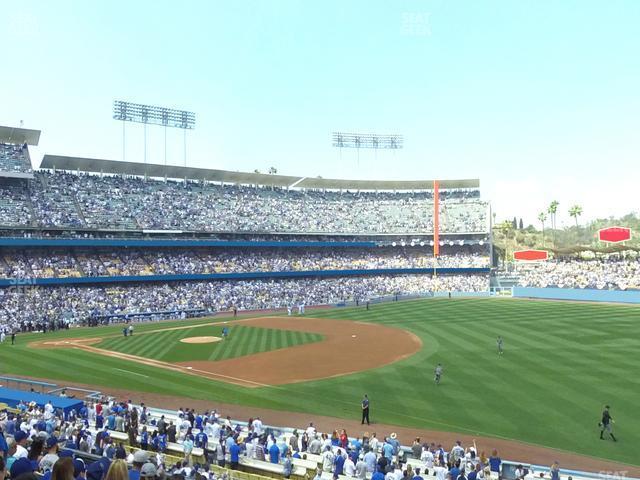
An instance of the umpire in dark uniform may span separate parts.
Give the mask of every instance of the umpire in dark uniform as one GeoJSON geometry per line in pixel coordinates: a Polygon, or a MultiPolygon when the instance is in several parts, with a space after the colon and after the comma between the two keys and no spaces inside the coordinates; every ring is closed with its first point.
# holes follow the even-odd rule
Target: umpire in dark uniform
{"type": "Polygon", "coordinates": [[[365,393],[363,400],[361,401],[362,415],[362,419],[361,424],[364,424],[366,420],[367,425],[370,425],[369,414],[369,400],[367,395],[365,393]]]}
{"type": "Polygon", "coordinates": [[[609,412],[610,406],[606,405],[603,411],[602,416],[601,422],[599,423],[600,429],[600,439],[604,440],[603,435],[606,430],[614,441],[617,441],[615,437],[612,432],[612,425],[614,421],[609,412]]]}

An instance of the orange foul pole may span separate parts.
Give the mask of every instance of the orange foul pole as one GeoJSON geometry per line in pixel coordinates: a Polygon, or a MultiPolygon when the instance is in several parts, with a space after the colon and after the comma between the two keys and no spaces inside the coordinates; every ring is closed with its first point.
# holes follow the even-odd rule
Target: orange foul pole
{"type": "Polygon", "coordinates": [[[433,183],[434,199],[434,217],[433,246],[433,253],[435,257],[439,256],[439,182],[435,179],[433,183]]]}

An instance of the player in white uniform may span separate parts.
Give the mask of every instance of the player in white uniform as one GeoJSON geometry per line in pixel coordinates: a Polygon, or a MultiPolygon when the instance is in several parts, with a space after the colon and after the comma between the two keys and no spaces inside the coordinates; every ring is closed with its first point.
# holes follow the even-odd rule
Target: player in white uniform
{"type": "Polygon", "coordinates": [[[291,305],[287,305],[287,312],[288,316],[291,316],[292,314],[292,309],[291,305]]]}
{"type": "Polygon", "coordinates": [[[437,386],[438,385],[439,385],[441,378],[443,370],[442,364],[438,363],[434,371],[434,380],[437,386]]]}

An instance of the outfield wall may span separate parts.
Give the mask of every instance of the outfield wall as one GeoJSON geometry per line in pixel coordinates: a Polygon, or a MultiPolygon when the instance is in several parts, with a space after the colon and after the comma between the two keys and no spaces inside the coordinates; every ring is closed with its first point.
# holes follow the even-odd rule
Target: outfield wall
{"type": "Polygon", "coordinates": [[[488,297],[492,294],[488,291],[473,292],[453,291],[451,292],[447,291],[437,291],[433,293],[433,297],[449,297],[450,294],[452,298],[455,297],[488,297]]]}
{"type": "Polygon", "coordinates": [[[636,303],[640,304],[640,291],[636,290],[631,291],[611,290],[583,289],[545,288],[519,287],[514,287],[512,296],[522,298],[532,298],[564,300],[600,302],[631,303],[636,303]]]}

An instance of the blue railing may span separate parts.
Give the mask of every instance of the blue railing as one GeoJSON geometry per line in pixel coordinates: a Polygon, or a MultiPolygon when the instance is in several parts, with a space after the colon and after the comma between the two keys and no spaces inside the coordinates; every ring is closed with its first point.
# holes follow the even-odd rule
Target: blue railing
{"type": "MultiPolygon", "coordinates": [[[[435,272],[433,268],[380,268],[378,269],[354,270],[289,271],[229,273],[199,274],[180,274],[158,275],[85,277],[0,279],[0,288],[15,287],[73,285],[132,283],[163,282],[242,280],[292,278],[312,278],[386,275],[401,275],[414,274],[431,275],[435,272]]],[[[486,274],[490,273],[490,268],[439,268],[435,270],[437,275],[473,274],[486,274]]]]}
{"type": "Polygon", "coordinates": [[[160,247],[182,248],[187,247],[209,247],[242,248],[250,247],[263,248],[325,248],[348,247],[369,248],[377,246],[376,242],[368,241],[256,241],[240,240],[176,239],[90,239],[76,238],[64,239],[42,238],[0,238],[0,247],[143,247],[147,248],[160,247]]]}

